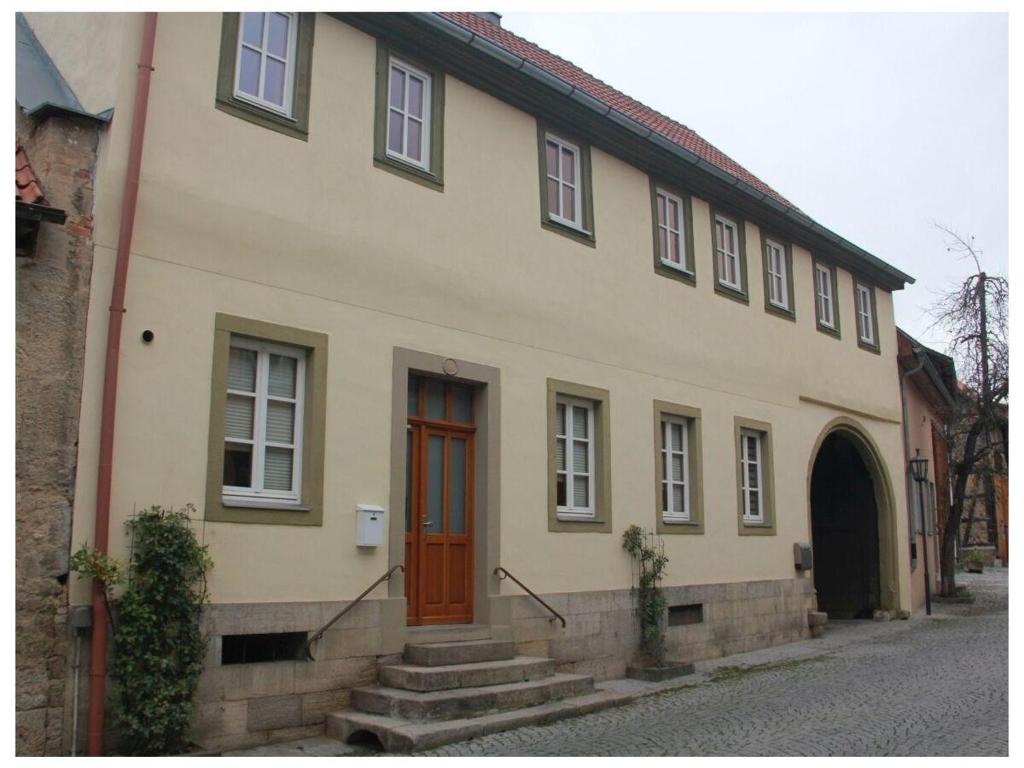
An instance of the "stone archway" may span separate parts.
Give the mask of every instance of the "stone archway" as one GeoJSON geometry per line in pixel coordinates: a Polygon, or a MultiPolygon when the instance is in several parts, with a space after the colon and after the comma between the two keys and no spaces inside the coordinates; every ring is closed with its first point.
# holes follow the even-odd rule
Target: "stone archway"
{"type": "Polygon", "coordinates": [[[852,419],[841,417],[829,423],[816,441],[808,469],[809,526],[814,554],[813,574],[818,608],[834,618],[870,618],[875,609],[895,610],[899,604],[895,515],[895,505],[889,478],[876,446],[863,428],[852,419]]]}

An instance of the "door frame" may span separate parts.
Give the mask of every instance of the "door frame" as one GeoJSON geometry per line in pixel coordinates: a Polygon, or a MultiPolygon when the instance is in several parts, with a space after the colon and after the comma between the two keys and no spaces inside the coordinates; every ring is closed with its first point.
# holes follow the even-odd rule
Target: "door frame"
{"type": "MultiPolygon", "coordinates": [[[[500,563],[500,370],[495,367],[400,347],[394,347],[392,374],[391,459],[388,534],[388,566],[405,565],[406,444],[409,373],[422,374],[474,386],[473,406],[476,429],[473,462],[474,523],[473,528],[473,601],[474,623],[492,624],[492,599],[499,595],[499,579],[492,573],[500,563]]],[[[388,597],[405,597],[405,579],[394,578],[388,582],[388,597]]]]}

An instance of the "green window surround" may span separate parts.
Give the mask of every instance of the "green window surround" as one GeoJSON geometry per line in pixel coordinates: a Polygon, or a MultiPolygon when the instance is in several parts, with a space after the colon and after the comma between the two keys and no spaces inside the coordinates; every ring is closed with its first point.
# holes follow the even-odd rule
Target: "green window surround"
{"type": "Polygon", "coordinates": [[[205,520],[220,522],[319,526],[323,523],[323,488],[328,338],[324,334],[218,313],[215,322],[209,433],[205,520]],[[298,504],[275,504],[271,502],[248,503],[236,500],[225,502],[224,489],[225,417],[227,394],[229,352],[233,335],[306,349],[304,403],[302,425],[302,459],[301,494],[298,504]]]}
{"type": "Polygon", "coordinates": [[[303,140],[308,140],[308,130],[312,55],[316,13],[299,13],[295,42],[290,111],[288,115],[265,108],[237,96],[235,90],[237,61],[239,50],[239,29],[241,13],[223,13],[221,40],[215,104],[216,108],[244,120],[274,131],[303,140]]]}
{"type": "Polygon", "coordinates": [[[877,289],[865,281],[854,278],[853,283],[853,305],[855,310],[856,330],[859,348],[881,355],[879,332],[876,307],[877,289]],[[870,300],[870,312],[874,338],[874,342],[867,342],[861,337],[859,304],[857,294],[859,286],[868,289],[870,300]]]}
{"type": "Polygon", "coordinates": [[[734,436],[736,459],[737,522],[739,535],[776,535],[774,493],[774,478],[772,428],[769,423],[736,416],[734,420],[734,436]],[[762,500],[762,510],[763,522],[749,522],[744,519],[744,497],[742,479],[742,460],[743,454],[741,437],[745,431],[759,434],[761,439],[761,486],[759,490],[762,500]]]}
{"type": "Polygon", "coordinates": [[[540,199],[540,221],[543,228],[560,234],[590,247],[596,247],[596,241],[592,188],[592,170],[589,144],[575,138],[570,134],[537,120],[538,138],[538,160],[540,199]],[[547,145],[549,136],[554,140],[564,143],[569,149],[577,153],[578,163],[574,180],[577,186],[580,226],[574,226],[559,220],[550,213],[554,201],[549,201],[549,173],[547,156],[548,152],[547,145]]]}
{"type": "Polygon", "coordinates": [[[655,500],[656,531],[660,534],[704,534],[702,466],[701,413],[699,409],[659,400],[654,400],[654,410],[655,500]],[[689,520],[684,521],[666,520],[663,508],[662,484],[664,480],[664,465],[663,454],[664,434],[663,423],[666,417],[684,420],[687,425],[687,445],[686,460],[688,468],[689,520]]]}
{"type": "Polygon", "coordinates": [[[762,227],[760,233],[761,248],[764,282],[764,302],[766,312],[791,320],[795,321],[796,317],[795,311],[794,282],[792,262],[792,248],[789,242],[766,232],[762,227]],[[771,301],[771,294],[768,246],[769,241],[783,247],[784,256],[785,282],[784,288],[787,298],[787,307],[782,307],[771,301]]]}
{"type": "Polygon", "coordinates": [[[745,223],[743,219],[709,204],[714,282],[714,288],[715,292],[740,303],[749,305],[749,290],[745,230],[745,223]],[[716,220],[719,216],[733,223],[736,227],[737,241],[737,255],[739,266],[739,288],[730,287],[723,282],[724,277],[721,272],[716,229],[716,220]]]}
{"type": "Polygon", "coordinates": [[[609,394],[608,390],[548,378],[547,385],[548,529],[552,532],[589,532],[610,533],[612,529],[609,394]],[[593,406],[593,432],[591,436],[594,441],[593,466],[589,468],[594,474],[594,518],[589,520],[559,520],[556,471],[557,467],[556,442],[557,423],[556,406],[560,395],[590,402],[593,406]]]}
{"type": "Polygon", "coordinates": [[[838,289],[837,270],[835,266],[813,258],[812,262],[813,280],[813,292],[816,323],[816,328],[821,332],[841,340],[840,309],[838,289]],[[819,267],[828,270],[830,276],[832,296],[833,328],[823,323],[821,305],[818,293],[819,267]]]}
{"type": "Polygon", "coordinates": [[[652,215],[653,247],[654,269],[657,274],[691,285],[696,285],[692,204],[691,197],[678,191],[670,185],[660,183],[651,176],[650,180],[652,215]],[[680,239],[683,251],[679,266],[664,262],[661,250],[661,229],[659,223],[659,210],[658,195],[659,191],[675,197],[682,202],[683,211],[681,217],[683,231],[680,239]]]}
{"type": "Polygon", "coordinates": [[[378,38],[376,52],[374,133],[373,166],[438,191],[443,191],[445,75],[441,69],[393,48],[378,38]],[[429,142],[423,168],[388,153],[389,85],[392,58],[399,64],[418,70],[429,79],[429,124],[425,132],[429,142]]]}

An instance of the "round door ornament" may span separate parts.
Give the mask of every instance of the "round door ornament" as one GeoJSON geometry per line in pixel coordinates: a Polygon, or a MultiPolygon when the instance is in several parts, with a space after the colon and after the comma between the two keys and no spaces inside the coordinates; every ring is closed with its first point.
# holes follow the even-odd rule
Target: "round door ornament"
{"type": "Polygon", "coordinates": [[[450,358],[446,358],[443,362],[443,370],[446,375],[453,376],[458,373],[458,367],[457,363],[454,359],[450,358]]]}

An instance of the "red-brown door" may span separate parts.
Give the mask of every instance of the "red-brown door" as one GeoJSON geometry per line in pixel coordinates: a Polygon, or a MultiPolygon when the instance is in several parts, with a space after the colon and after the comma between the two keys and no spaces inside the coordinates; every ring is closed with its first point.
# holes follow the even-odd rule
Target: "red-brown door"
{"type": "Polygon", "coordinates": [[[407,442],[406,565],[406,588],[409,624],[471,623],[473,619],[473,465],[475,428],[472,422],[472,390],[470,386],[411,376],[407,442]]]}

